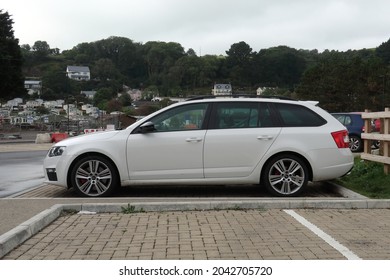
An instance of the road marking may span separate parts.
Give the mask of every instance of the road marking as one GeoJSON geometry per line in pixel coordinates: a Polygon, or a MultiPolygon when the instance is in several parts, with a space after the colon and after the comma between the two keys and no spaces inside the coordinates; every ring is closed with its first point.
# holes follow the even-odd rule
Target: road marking
{"type": "Polygon", "coordinates": [[[284,210],[284,213],[285,212],[294,218],[304,226],[314,233],[339,252],[349,260],[360,260],[362,259],[358,256],[356,254],[340,243],[332,237],[323,231],[315,225],[311,223],[303,217],[296,213],[295,211],[291,210],[284,210]]]}

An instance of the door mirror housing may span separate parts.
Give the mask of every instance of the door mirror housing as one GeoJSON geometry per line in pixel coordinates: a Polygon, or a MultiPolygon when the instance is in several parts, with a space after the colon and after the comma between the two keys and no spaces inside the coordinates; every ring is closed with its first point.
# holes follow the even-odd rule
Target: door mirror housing
{"type": "Polygon", "coordinates": [[[147,122],[146,122],[139,127],[140,131],[140,133],[147,133],[156,131],[154,123],[150,121],[149,121],[147,122]]]}

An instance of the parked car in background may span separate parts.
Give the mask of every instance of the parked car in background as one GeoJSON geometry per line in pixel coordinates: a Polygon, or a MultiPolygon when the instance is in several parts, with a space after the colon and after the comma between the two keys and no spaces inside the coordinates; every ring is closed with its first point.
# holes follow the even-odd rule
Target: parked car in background
{"type": "Polygon", "coordinates": [[[341,177],[350,171],[353,166],[353,156],[349,147],[348,132],[343,125],[328,113],[312,102],[285,100],[274,98],[259,98],[202,96],[202,97],[174,104],[158,111],[119,131],[99,132],[65,139],[55,144],[48,153],[44,161],[44,171],[47,183],[73,188],[82,196],[97,197],[110,195],[119,185],[185,185],[192,184],[215,185],[240,184],[244,185],[257,184],[267,189],[272,195],[286,197],[299,195],[304,191],[309,181],[322,181],[341,177]]]}
{"type": "Polygon", "coordinates": [[[349,146],[352,152],[359,152],[363,150],[363,142],[360,134],[364,132],[364,121],[361,116],[361,113],[356,112],[358,113],[332,113],[333,116],[348,129],[349,136],[350,142],[349,146]]]}
{"type": "MultiPolygon", "coordinates": [[[[364,146],[363,141],[360,134],[365,132],[364,121],[362,117],[360,112],[354,112],[352,113],[332,113],[332,115],[348,129],[350,141],[350,148],[352,152],[361,152],[364,146]]],[[[373,120],[371,123],[372,132],[380,132],[380,120],[373,120]]],[[[372,144],[375,148],[379,148],[381,142],[377,141],[373,141],[372,144]]]]}

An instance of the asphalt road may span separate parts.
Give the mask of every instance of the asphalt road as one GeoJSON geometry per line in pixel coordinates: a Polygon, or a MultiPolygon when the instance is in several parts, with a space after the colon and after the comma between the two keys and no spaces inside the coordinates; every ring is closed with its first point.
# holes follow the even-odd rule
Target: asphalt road
{"type": "Polygon", "coordinates": [[[40,185],[44,183],[44,175],[42,167],[44,158],[47,152],[48,151],[20,151],[16,152],[4,152],[0,153],[0,197],[6,197],[23,191],[28,190],[40,185]]]}

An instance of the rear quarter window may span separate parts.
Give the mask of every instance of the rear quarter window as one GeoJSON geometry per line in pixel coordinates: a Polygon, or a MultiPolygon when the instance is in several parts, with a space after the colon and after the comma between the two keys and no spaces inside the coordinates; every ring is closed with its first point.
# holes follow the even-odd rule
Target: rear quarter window
{"type": "Polygon", "coordinates": [[[290,104],[279,103],[275,103],[275,106],[281,118],[282,126],[289,127],[312,127],[321,126],[325,124],[326,120],[319,115],[313,111],[305,107],[300,105],[290,104]]]}

